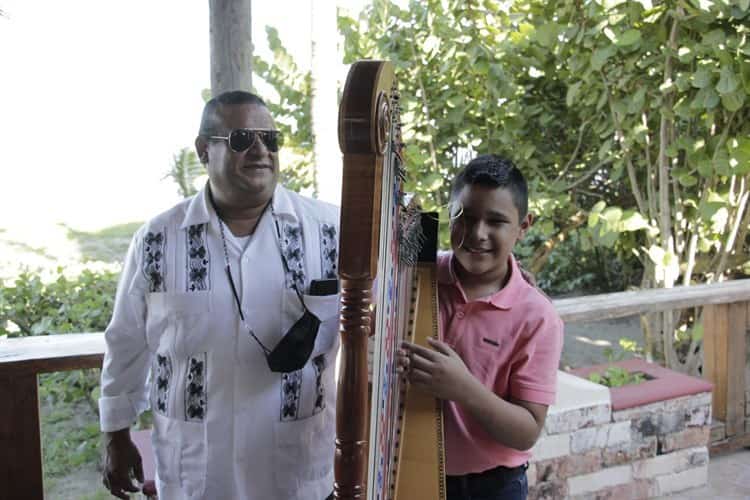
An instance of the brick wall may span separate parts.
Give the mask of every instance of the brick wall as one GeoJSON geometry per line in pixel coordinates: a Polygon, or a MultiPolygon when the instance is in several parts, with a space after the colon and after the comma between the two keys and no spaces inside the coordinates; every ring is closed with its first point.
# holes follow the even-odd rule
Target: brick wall
{"type": "MultiPolygon", "coordinates": [[[[594,402],[590,404],[585,401],[591,395],[582,389],[587,384],[602,388],[585,380],[574,381],[578,390],[568,392],[568,397],[579,401],[560,401],[551,408],[543,433],[533,450],[533,459],[528,470],[531,499],[555,499],[646,498],[668,494],[704,485],[707,481],[709,455],[707,447],[711,431],[711,393],[707,392],[689,396],[684,396],[626,409],[613,411],[611,403],[601,398],[601,391],[591,398],[594,402]]],[[[571,382],[566,376],[561,383],[571,382]]],[[[564,398],[566,391],[558,391],[564,398]]]]}

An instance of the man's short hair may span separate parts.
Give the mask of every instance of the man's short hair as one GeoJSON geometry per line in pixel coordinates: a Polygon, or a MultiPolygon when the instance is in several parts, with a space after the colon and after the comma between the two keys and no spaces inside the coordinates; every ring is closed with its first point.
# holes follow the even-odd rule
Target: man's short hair
{"type": "Polygon", "coordinates": [[[219,111],[222,106],[232,105],[255,104],[268,108],[266,104],[259,96],[249,92],[238,90],[224,92],[214,97],[207,102],[204,107],[198,135],[202,136],[215,135],[223,132],[221,119],[219,115],[219,111]]]}
{"type": "Polygon", "coordinates": [[[479,155],[472,160],[462,169],[458,172],[452,184],[450,197],[451,201],[455,200],[466,185],[479,185],[498,188],[504,188],[509,190],[519,215],[519,221],[523,220],[528,211],[528,189],[526,181],[520,170],[508,159],[495,154],[479,155]]]}

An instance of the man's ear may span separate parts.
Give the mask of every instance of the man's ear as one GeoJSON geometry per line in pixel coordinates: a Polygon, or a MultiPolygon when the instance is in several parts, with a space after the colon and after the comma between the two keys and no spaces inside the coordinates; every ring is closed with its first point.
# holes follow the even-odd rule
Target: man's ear
{"type": "Polygon", "coordinates": [[[205,165],[208,163],[208,144],[206,140],[201,136],[197,136],[195,140],[195,147],[196,153],[200,162],[205,165]]]}
{"type": "Polygon", "coordinates": [[[523,238],[526,234],[529,229],[533,224],[534,219],[534,215],[529,212],[523,219],[520,224],[519,240],[523,238]]]}

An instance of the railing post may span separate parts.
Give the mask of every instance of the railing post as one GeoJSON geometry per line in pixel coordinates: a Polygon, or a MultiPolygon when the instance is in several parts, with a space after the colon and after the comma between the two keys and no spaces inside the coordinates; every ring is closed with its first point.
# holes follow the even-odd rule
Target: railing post
{"type": "Polygon", "coordinates": [[[19,499],[30,500],[43,499],[43,477],[38,394],[38,382],[36,373],[24,373],[11,377],[0,377],[0,499],[19,499]]]}
{"type": "Polygon", "coordinates": [[[731,437],[737,434],[744,434],[746,385],[745,375],[746,359],[746,334],[748,327],[748,302],[737,302],[727,304],[705,305],[703,313],[704,339],[704,353],[703,376],[714,384],[713,399],[713,417],[725,422],[726,436],[731,437]]]}

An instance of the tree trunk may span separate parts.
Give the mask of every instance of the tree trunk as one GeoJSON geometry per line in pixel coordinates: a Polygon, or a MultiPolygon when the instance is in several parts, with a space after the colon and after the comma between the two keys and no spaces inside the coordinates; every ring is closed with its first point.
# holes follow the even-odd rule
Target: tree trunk
{"type": "Polygon", "coordinates": [[[252,91],[252,56],[253,50],[251,32],[251,0],[209,0],[210,36],[211,90],[212,97],[229,90],[239,90],[252,91]]]}

